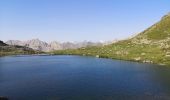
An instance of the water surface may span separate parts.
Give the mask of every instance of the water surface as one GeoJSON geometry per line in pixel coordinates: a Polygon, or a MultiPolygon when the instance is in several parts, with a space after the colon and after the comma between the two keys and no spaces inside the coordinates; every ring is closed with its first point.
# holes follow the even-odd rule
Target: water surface
{"type": "Polygon", "coordinates": [[[9,98],[9,100],[170,100],[170,67],[160,66],[148,64],[144,64],[125,61],[114,60],[95,58],[91,57],[71,56],[15,56],[11,57],[0,57],[0,96],[5,96],[9,98]]]}

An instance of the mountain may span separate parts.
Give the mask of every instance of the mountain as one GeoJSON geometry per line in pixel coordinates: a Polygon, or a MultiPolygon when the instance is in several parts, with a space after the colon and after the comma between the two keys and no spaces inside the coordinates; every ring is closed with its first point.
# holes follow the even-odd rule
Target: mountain
{"type": "Polygon", "coordinates": [[[48,45],[48,43],[41,41],[38,39],[31,39],[33,40],[29,40],[24,43],[25,45],[26,46],[35,50],[46,51],[48,51],[49,50],[48,45]]]}
{"type": "Polygon", "coordinates": [[[75,49],[83,47],[92,46],[99,46],[103,45],[102,43],[98,42],[95,43],[87,41],[79,42],[67,42],[61,43],[54,41],[50,43],[47,43],[42,41],[38,39],[31,39],[33,40],[24,41],[14,40],[10,40],[5,43],[9,45],[14,45],[25,46],[33,49],[36,50],[47,52],[57,50],[62,50],[71,49],[75,49]]]}
{"type": "Polygon", "coordinates": [[[38,53],[38,51],[34,51],[33,49],[26,47],[22,46],[10,45],[6,44],[2,41],[0,41],[0,56],[9,55],[23,54],[33,54],[38,53]]]}
{"type": "Polygon", "coordinates": [[[6,42],[6,44],[11,45],[25,46],[31,48],[35,50],[46,51],[48,51],[48,44],[45,42],[41,41],[38,39],[31,39],[33,40],[24,41],[14,40],[10,40],[6,42]]]}
{"type": "Polygon", "coordinates": [[[126,40],[119,41],[115,43],[109,44],[111,45],[107,45],[100,47],[95,47],[97,46],[92,47],[82,48],[74,50],[62,50],[53,52],[53,54],[67,54],[82,55],[86,55],[100,57],[116,59],[126,60],[142,62],[147,63],[153,63],[163,65],[170,65],[170,13],[166,15],[158,22],[144,31],[140,33],[136,36],[126,40]]]}
{"type": "Polygon", "coordinates": [[[61,44],[58,42],[54,41],[50,43],[49,44],[49,49],[50,47],[49,51],[60,50],[64,49],[63,48],[61,44]]]}
{"type": "Polygon", "coordinates": [[[17,45],[24,46],[24,43],[22,41],[16,40],[10,40],[6,42],[6,44],[11,45],[17,45]]]}

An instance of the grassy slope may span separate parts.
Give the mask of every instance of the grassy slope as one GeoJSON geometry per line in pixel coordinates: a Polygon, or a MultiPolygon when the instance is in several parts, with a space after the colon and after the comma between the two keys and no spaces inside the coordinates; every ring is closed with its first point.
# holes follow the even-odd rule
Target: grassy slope
{"type": "Polygon", "coordinates": [[[165,15],[167,16],[164,16],[160,22],[154,25],[150,28],[147,30],[143,32],[145,33],[141,33],[141,35],[145,35],[149,38],[147,39],[154,40],[158,40],[167,39],[165,38],[170,37],[170,15],[165,15]]]}
{"type": "Polygon", "coordinates": [[[127,40],[121,41],[118,42],[113,44],[101,47],[92,47],[82,48],[75,50],[64,50],[52,52],[55,54],[65,54],[84,55],[94,56],[98,55],[101,57],[116,59],[129,60],[142,62],[146,62],[159,64],[163,64],[170,65],[170,15],[167,15],[163,17],[162,20],[146,30],[135,37],[127,40]]]}
{"type": "Polygon", "coordinates": [[[94,56],[99,55],[99,57],[106,58],[118,59],[127,60],[143,62],[148,62],[155,63],[166,64],[170,65],[170,59],[167,57],[165,57],[165,53],[158,47],[147,45],[141,45],[127,44],[123,44],[119,43],[117,44],[113,44],[108,46],[100,47],[96,47],[82,48],[75,50],[69,50],[59,51],[55,51],[54,54],[68,54],[81,55],[94,56]]]}

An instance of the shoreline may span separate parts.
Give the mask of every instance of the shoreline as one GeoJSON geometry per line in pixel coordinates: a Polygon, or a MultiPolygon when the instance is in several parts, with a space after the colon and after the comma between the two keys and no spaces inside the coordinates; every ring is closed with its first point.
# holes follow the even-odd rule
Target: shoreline
{"type": "Polygon", "coordinates": [[[104,57],[99,56],[97,57],[97,54],[96,56],[94,55],[90,55],[76,54],[51,54],[54,55],[72,55],[85,56],[89,57],[88,56],[90,57],[100,58],[102,58],[114,60],[118,60],[125,61],[136,62],[144,64],[152,64],[162,66],[167,66],[168,67],[170,65],[159,63],[152,63],[140,61],[138,61],[130,59],[129,60],[127,59],[119,59],[115,57],[116,58],[104,57]]]}
{"type": "Polygon", "coordinates": [[[51,54],[45,53],[43,54],[12,54],[0,55],[0,59],[1,57],[16,56],[54,56],[61,55],[65,56],[63,55],[74,56],[84,56],[88,57],[101,58],[109,59],[114,60],[119,60],[124,61],[135,62],[143,64],[152,64],[162,66],[167,66],[167,67],[170,65],[158,63],[152,63],[140,61],[138,61],[130,59],[124,59],[118,58],[114,57],[116,58],[104,57],[98,55],[94,56],[96,55],[90,55],[76,54],[51,54]]]}

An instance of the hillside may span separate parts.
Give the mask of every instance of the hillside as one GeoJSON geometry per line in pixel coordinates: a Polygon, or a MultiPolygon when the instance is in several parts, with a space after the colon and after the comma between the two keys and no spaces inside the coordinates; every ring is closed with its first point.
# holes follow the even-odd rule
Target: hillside
{"type": "Polygon", "coordinates": [[[10,55],[23,54],[33,54],[38,53],[38,51],[34,51],[34,50],[27,47],[19,46],[13,46],[5,44],[3,41],[0,41],[0,56],[10,55]]]}
{"type": "Polygon", "coordinates": [[[86,55],[100,57],[116,59],[120,59],[125,60],[135,61],[147,63],[154,63],[164,65],[170,65],[170,14],[166,14],[160,21],[149,28],[142,32],[136,36],[130,39],[125,40],[114,43],[110,45],[100,47],[96,47],[82,48],[75,50],[67,50],[61,51],[63,50],[52,52],[54,54],[67,54],[82,55],[86,55]]]}

